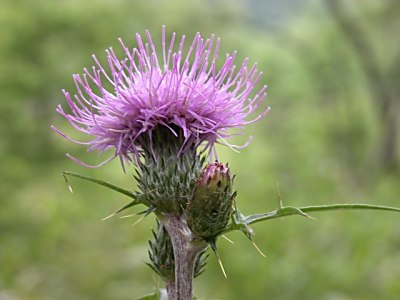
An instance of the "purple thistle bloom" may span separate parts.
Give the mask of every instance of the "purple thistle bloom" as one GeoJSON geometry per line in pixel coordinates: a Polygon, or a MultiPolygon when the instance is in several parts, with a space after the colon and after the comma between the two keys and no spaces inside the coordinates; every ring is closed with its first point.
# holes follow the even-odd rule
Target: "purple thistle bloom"
{"type": "MultiPolygon", "coordinates": [[[[147,43],[144,43],[140,35],[136,34],[138,47],[131,50],[119,39],[125,55],[122,59],[118,58],[112,48],[106,49],[108,64],[107,68],[103,67],[93,54],[95,64],[90,71],[85,68],[82,76],[77,74],[72,75],[77,89],[77,94],[72,97],[68,92],[63,91],[70,108],[70,114],[59,105],[56,110],[76,129],[94,137],[90,142],[77,142],[52,126],[54,130],[67,139],[77,143],[88,145],[88,150],[97,150],[101,152],[111,148],[115,148],[115,154],[103,164],[118,156],[124,161],[137,161],[146,145],[143,145],[143,137],[151,138],[157,128],[161,126],[169,129],[174,136],[183,135],[182,151],[189,146],[197,147],[202,143],[212,157],[216,157],[214,143],[222,143],[234,148],[239,146],[230,145],[227,141],[233,134],[227,131],[232,128],[243,129],[244,125],[257,121],[269,111],[269,107],[256,117],[248,118],[265,98],[266,85],[252,98],[248,97],[262,76],[256,69],[256,63],[248,70],[246,58],[238,70],[234,64],[236,52],[226,56],[224,64],[217,71],[216,63],[220,45],[220,39],[215,39],[213,35],[205,40],[197,33],[187,53],[183,53],[185,35],[180,40],[178,50],[174,50],[175,32],[167,46],[165,28],[162,28],[162,55],[160,60],[157,55],[155,46],[148,31],[146,31],[147,43]]],[[[89,166],[68,155],[71,158],[83,165],[89,166]]]]}

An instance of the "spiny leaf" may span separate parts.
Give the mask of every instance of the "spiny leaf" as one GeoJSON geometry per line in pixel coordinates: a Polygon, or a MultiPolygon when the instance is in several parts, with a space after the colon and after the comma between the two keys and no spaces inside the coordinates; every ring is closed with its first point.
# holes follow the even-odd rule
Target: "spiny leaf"
{"type": "Polygon", "coordinates": [[[339,204],[310,206],[300,207],[298,208],[290,206],[278,208],[278,209],[271,212],[260,214],[254,214],[247,217],[240,213],[235,206],[235,210],[236,212],[235,217],[232,218],[232,222],[228,228],[220,234],[224,234],[233,230],[238,230],[243,232],[247,237],[251,239],[252,231],[248,225],[256,223],[273,219],[280,218],[293,215],[298,215],[313,219],[315,219],[306,214],[309,212],[316,212],[336,210],[376,210],[396,212],[400,212],[400,208],[385,206],[366,204],[362,204],[359,203],[355,204],[339,204]]]}
{"type": "MultiPolygon", "coordinates": [[[[134,199],[136,199],[136,195],[132,192],[119,187],[105,181],[86,176],[79,174],[66,171],[65,170],[62,174],[68,183],[67,178],[67,176],[70,176],[78,178],[95,183],[102,186],[106,187],[122,194],[134,199]]],[[[70,185],[69,188],[71,190],[70,185]]]]}
{"type": "Polygon", "coordinates": [[[298,215],[312,219],[315,219],[305,213],[300,209],[295,207],[289,206],[286,207],[280,207],[276,212],[278,217],[281,217],[291,215],[298,215]]]}
{"type": "Polygon", "coordinates": [[[382,210],[387,211],[400,212],[400,208],[396,207],[385,206],[366,204],[361,204],[336,204],[330,205],[312,206],[308,206],[300,208],[303,212],[323,211],[326,210],[339,210],[343,209],[352,210],[382,210]]]}
{"type": "Polygon", "coordinates": [[[113,213],[106,217],[102,219],[102,221],[106,220],[123,211],[127,209],[136,205],[141,204],[138,200],[135,199],[133,200],[119,209],[117,210],[113,213]]]}
{"type": "Polygon", "coordinates": [[[335,210],[379,210],[396,212],[400,212],[400,208],[385,206],[374,205],[366,204],[331,204],[333,205],[309,206],[296,208],[294,207],[284,207],[275,211],[263,214],[257,214],[246,217],[244,221],[248,225],[267,220],[272,219],[293,215],[298,215],[309,216],[305,214],[308,212],[315,212],[335,210]]]}

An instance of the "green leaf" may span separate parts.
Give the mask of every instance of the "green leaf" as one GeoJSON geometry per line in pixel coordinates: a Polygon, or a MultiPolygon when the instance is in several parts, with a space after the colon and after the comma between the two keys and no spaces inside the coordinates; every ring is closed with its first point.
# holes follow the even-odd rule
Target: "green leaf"
{"type": "Polygon", "coordinates": [[[70,176],[82,179],[103,186],[127,196],[136,200],[136,195],[132,192],[119,187],[105,181],[86,176],[79,174],[66,171],[65,171],[61,173],[64,177],[68,185],[71,192],[72,192],[72,189],[68,182],[67,176],[70,176]]]}
{"type": "MultiPolygon", "coordinates": [[[[160,289],[152,293],[148,294],[143,296],[139,298],[136,299],[138,300],[168,300],[167,292],[166,289],[160,289]]],[[[199,298],[194,297],[193,299],[195,300],[199,298]]]]}
{"type": "Polygon", "coordinates": [[[316,212],[338,210],[378,210],[385,211],[400,212],[400,208],[385,206],[374,205],[366,204],[334,204],[330,205],[308,206],[298,208],[290,206],[278,208],[278,209],[271,212],[261,214],[257,214],[251,215],[246,217],[240,214],[240,218],[236,218],[233,222],[222,234],[229,232],[233,230],[238,230],[243,231],[247,236],[246,230],[248,230],[248,225],[256,223],[273,219],[280,218],[293,215],[298,215],[310,218],[313,218],[306,214],[309,212],[316,212]]]}
{"type": "Polygon", "coordinates": [[[137,300],[159,300],[159,298],[157,294],[155,293],[151,294],[150,294],[140,297],[141,298],[137,298],[137,300]]]}
{"type": "Polygon", "coordinates": [[[249,216],[244,219],[244,222],[248,225],[263,221],[293,215],[300,215],[308,217],[307,212],[316,212],[336,210],[380,210],[396,212],[400,212],[400,208],[385,206],[374,205],[366,204],[335,204],[331,205],[309,206],[297,208],[295,207],[284,207],[275,211],[263,214],[257,214],[249,216]]]}
{"type": "Polygon", "coordinates": [[[159,300],[163,299],[167,300],[167,298],[161,298],[160,296],[160,292],[153,292],[155,293],[148,294],[143,296],[139,298],[136,299],[139,300],[159,300]]]}
{"type": "Polygon", "coordinates": [[[129,197],[133,199],[133,200],[128,203],[110,215],[103,219],[104,220],[108,219],[116,214],[136,205],[141,204],[141,202],[137,199],[136,194],[132,192],[124,189],[112,184],[105,181],[86,176],[79,174],[66,171],[65,170],[62,174],[68,186],[70,191],[73,192],[72,188],[69,184],[67,176],[70,176],[82,179],[105,187],[115,191],[129,197]]]}
{"type": "Polygon", "coordinates": [[[138,202],[138,201],[134,199],[135,200],[133,200],[127,204],[117,210],[108,216],[102,219],[102,221],[104,221],[108,219],[125,210],[136,205],[140,204],[140,202],[138,202]]]}

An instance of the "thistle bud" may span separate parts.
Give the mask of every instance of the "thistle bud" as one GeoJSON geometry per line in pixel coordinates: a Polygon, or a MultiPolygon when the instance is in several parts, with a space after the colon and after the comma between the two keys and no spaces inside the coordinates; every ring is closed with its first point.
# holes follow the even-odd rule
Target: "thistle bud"
{"type": "MultiPolygon", "coordinates": [[[[153,239],[149,243],[150,247],[148,253],[151,262],[145,263],[154,271],[166,282],[173,282],[175,279],[175,262],[173,250],[173,246],[170,238],[166,230],[163,225],[157,222],[157,231],[152,230],[153,235],[153,239]]],[[[197,255],[194,268],[194,277],[196,277],[203,273],[208,255],[206,253],[206,248],[197,255]]]]}
{"type": "Polygon", "coordinates": [[[213,240],[225,229],[230,219],[233,212],[233,200],[236,194],[233,190],[233,178],[228,167],[219,162],[215,162],[206,166],[201,173],[195,185],[186,210],[186,216],[188,225],[195,237],[203,239],[208,241],[213,240]]]}

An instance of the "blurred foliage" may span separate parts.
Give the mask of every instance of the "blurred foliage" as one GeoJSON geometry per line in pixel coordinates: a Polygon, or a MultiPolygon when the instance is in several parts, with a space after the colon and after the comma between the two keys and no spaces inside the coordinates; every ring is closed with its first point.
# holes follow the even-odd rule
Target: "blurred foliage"
{"type": "MultiPolygon", "coordinates": [[[[147,259],[147,242],[156,223],[150,216],[137,225],[131,226],[138,218],[98,221],[129,200],[85,182],[71,181],[76,193],[69,194],[60,172],[65,169],[104,179],[134,190],[135,184],[130,171],[123,175],[118,160],[100,169],[90,170],[76,165],[63,156],[67,151],[88,162],[101,160],[81,147],[65,141],[49,129],[51,123],[63,128],[67,125],[54,111],[57,104],[65,102],[59,89],[73,90],[71,75],[92,64],[90,55],[96,53],[99,57],[107,46],[118,47],[117,38],[121,36],[129,45],[134,46],[134,33],[149,29],[157,41],[164,23],[170,32],[192,36],[198,30],[205,36],[213,32],[222,38],[222,53],[238,50],[240,58],[247,56],[265,72],[264,80],[269,86],[268,104],[274,108],[265,119],[246,130],[255,137],[250,147],[237,154],[225,148],[218,149],[221,161],[228,161],[237,174],[238,204],[246,214],[276,209],[275,182],[279,180],[284,201],[288,205],[327,204],[337,202],[362,202],[400,206],[399,141],[399,90],[400,50],[396,36],[400,26],[400,6],[398,1],[325,1],[311,0],[300,6],[300,1],[199,1],[147,1],[111,0],[87,1],[3,0],[0,5],[0,161],[0,300],[29,299],[133,299],[149,292],[160,283],[144,263],[147,259]],[[389,105],[387,116],[380,107],[385,100],[389,105]]],[[[221,240],[219,247],[229,278],[224,279],[215,260],[211,256],[207,272],[196,280],[196,294],[203,299],[396,299],[400,293],[400,220],[395,214],[363,212],[317,214],[318,222],[295,218],[255,225],[257,244],[268,253],[266,260],[258,255],[245,238],[233,232],[229,237],[236,242],[233,246],[221,240]]]]}

